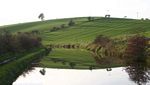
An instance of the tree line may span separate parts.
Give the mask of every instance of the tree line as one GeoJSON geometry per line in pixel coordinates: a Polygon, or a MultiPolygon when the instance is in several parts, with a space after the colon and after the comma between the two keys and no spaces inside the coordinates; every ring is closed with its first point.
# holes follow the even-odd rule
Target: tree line
{"type": "Polygon", "coordinates": [[[34,33],[30,32],[19,32],[15,34],[13,34],[8,31],[5,30],[1,32],[0,35],[0,55],[2,55],[8,53],[18,53],[30,50],[34,48],[37,48],[41,46],[41,41],[42,39],[34,33]]]}

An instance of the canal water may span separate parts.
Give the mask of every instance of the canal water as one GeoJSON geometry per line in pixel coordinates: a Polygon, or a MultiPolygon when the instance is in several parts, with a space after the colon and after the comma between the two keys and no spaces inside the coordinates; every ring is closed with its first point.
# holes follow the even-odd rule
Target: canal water
{"type": "MultiPolygon", "coordinates": [[[[35,67],[35,69],[31,71],[21,75],[18,78],[13,84],[14,85],[137,85],[136,81],[132,81],[124,67],[112,68],[111,71],[107,71],[106,69],[86,70],[67,69],[60,69],[46,68],[42,69],[44,68],[35,67]]],[[[143,84],[149,85],[148,81],[145,83],[143,84]]]]}

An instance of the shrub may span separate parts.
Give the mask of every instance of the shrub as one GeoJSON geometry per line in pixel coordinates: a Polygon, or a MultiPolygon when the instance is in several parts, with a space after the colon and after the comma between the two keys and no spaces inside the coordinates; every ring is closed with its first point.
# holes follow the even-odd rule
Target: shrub
{"type": "Polygon", "coordinates": [[[145,18],[145,20],[150,20],[147,18],[145,18]]]}
{"type": "Polygon", "coordinates": [[[141,18],[141,20],[144,20],[144,18],[141,18]]]}
{"type": "Polygon", "coordinates": [[[72,26],[75,25],[75,22],[71,19],[68,24],[68,26],[72,26]]]}
{"type": "Polygon", "coordinates": [[[70,62],[69,65],[71,68],[72,70],[76,65],[76,63],[72,62],[70,62]]]}
{"type": "Polygon", "coordinates": [[[64,28],[65,28],[65,24],[63,24],[59,27],[64,28]]]}
{"type": "Polygon", "coordinates": [[[41,38],[36,36],[37,35],[33,35],[32,33],[22,33],[17,35],[17,39],[20,44],[20,47],[24,50],[30,50],[30,49],[39,47],[41,44],[41,38]]]}
{"type": "Polygon", "coordinates": [[[32,30],[31,33],[34,34],[39,34],[39,31],[37,30],[32,30]]]}
{"type": "Polygon", "coordinates": [[[29,50],[35,48],[40,47],[41,45],[41,38],[34,34],[35,33],[31,33],[25,32],[27,33],[22,33],[20,32],[14,35],[7,31],[3,31],[0,35],[0,54],[11,53],[16,53],[29,50]]]}
{"type": "Polygon", "coordinates": [[[92,21],[91,17],[88,17],[88,21],[92,21]]]}
{"type": "Polygon", "coordinates": [[[100,36],[97,36],[93,43],[96,44],[100,44],[98,45],[104,46],[111,41],[108,37],[102,35],[98,35],[100,36]]]}
{"type": "Polygon", "coordinates": [[[60,29],[60,27],[52,27],[54,28],[50,29],[50,32],[52,32],[56,31],[60,29]]]}
{"type": "Polygon", "coordinates": [[[94,17],[88,17],[88,21],[94,21],[94,17]]]}

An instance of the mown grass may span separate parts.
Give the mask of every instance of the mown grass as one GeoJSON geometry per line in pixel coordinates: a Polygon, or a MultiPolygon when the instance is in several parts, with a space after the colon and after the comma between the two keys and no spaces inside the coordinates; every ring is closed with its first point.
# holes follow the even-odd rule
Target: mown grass
{"type": "Polygon", "coordinates": [[[43,44],[74,44],[78,43],[83,44],[87,44],[91,42],[98,35],[102,34],[113,38],[114,37],[120,37],[125,36],[130,34],[141,33],[145,34],[146,36],[150,36],[150,22],[148,19],[147,21],[131,19],[126,19],[112,18],[108,19],[100,17],[97,17],[95,21],[90,21],[89,23],[86,17],[82,17],[80,18],[73,18],[76,24],[75,26],[68,27],[64,29],[53,32],[50,32],[50,28],[51,30],[54,26],[58,26],[58,28],[61,24],[65,24],[67,25],[70,19],[71,18],[65,19],[63,19],[49,20],[41,22],[42,21],[37,22],[25,23],[12,25],[6,26],[1,26],[0,29],[6,29],[12,32],[20,32],[18,31],[25,32],[34,30],[38,30],[40,31],[40,35],[43,39],[43,44]]]}
{"type": "Polygon", "coordinates": [[[49,55],[45,57],[41,60],[40,64],[42,67],[46,67],[61,68],[70,68],[69,62],[70,64],[71,62],[76,64],[75,67],[77,69],[81,68],[84,69],[88,69],[90,65],[91,66],[95,66],[97,65],[95,61],[90,52],[84,49],[66,49],[60,48],[62,49],[53,49],[53,50],[49,55]],[[54,60],[51,59],[56,59],[56,63],[54,60]],[[65,64],[62,63],[65,61],[65,64]]]}
{"type": "Polygon", "coordinates": [[[43,36],[44,43],[74,43],[87,44],[91,42],[91,41],[95,39],[95,37],[101,34],[106,36],[113,37],[125,36],[130,34],[141,33],[147,32],[147,35],[150,31],[150,21],[131,20],[117,19],[113,19],[109,21],[104,19],[100,19],[90,22],[88,22],[82,21],[86,23],[79,24],[75,26],[71,27],[67,29],[61,30],[54,32],[43,33],[44,38],[43,36]]]}

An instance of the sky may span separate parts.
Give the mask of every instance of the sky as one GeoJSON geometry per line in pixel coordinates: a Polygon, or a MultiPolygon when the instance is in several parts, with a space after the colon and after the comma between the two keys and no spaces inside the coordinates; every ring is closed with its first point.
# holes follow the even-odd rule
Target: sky
{"type": "Polygon", "coordinates": [[[150,0],[0,0],[0,26],[4,25],[20,23],[26,22],[39,21],[38,16],[40,13],[44,13],[45,17],[46,20],[51,19],[65,18],[74,17],[93,16],[104,16],[105,14],[109,14],[113,17],[118,17],[122,18],[125,16],[127,16],[129,18],[150,18],[150,0]]]}

